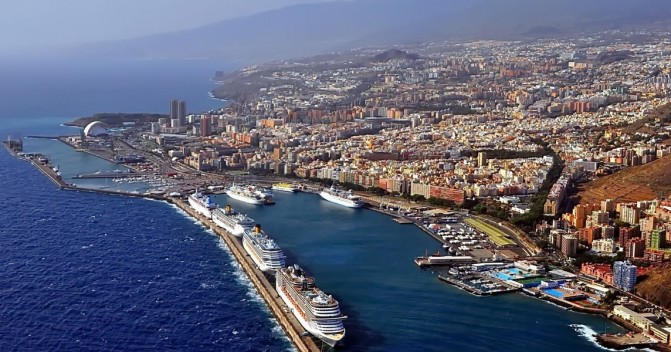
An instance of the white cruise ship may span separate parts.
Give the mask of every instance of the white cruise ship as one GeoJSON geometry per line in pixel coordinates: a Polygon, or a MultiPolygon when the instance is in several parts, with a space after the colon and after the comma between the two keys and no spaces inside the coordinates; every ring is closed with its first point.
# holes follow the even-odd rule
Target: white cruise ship
{"type": "Polygon", "coordinates": [[[271,205],[275,204],[274,195],[271,189],[265,187],[261,187],[253,186],[249,188],[252,190],[259,196],[263,199],[263,203],[266,205],[271,205]]]}
{"type": "Polygon", "coordinates": [[[255,226],[255,221],[247,215],[236,212],[231,206],[227,205],[223,208],[219,208],[212,211],[212,219],[217,225],[233,235],[240,238],[246,230],[250,230],[255,226]]]}
{"type": "Polygon", "coordinates": [[[364,203],[359,197],[355,195],[350,191],[346,191],[340,190],[332,186],[329,190],[325,189],[320,192],[320,196],[324,199],[331,202],[347,207],[354,208],[358,208],[362,207],[364,203]]]}
{"type": "Polygon", "coordinates": [[[189,205],[197,212],[203,215],[209,219],[213,218],[212,217],[212,210],[216,209],[217,205],[211,200],[209,196],[203,195],[198,189],[194,193],[189,195],[188,198],[189,205]]]}
{"type": "Polygon", "coordinates": [[[270,274],[275,274],[275,271],[284,267],[285,265],[285,256],[279,246],[269,237],[262,231],[259,225],[256,225],[252,230],[248,230],[243,233],[243,246],[259,269],[270,274]]]}
{"type": "Polygon", "coordinates": [[[255,193],[255,191],[250,189],[246,187],[235,185],[233,185],[226,190],[226,194],[230,197],[237,200],[247,203],[257,205],[264,205],[264,198],[255,193]]]}
{"type": "Polygon", "coordinates": [[[298,189],[295,185],[288,183],[277,183],[272,185],[272,190],[277,190],[277,191],[294,193],[298,191],[298,189]]]}
{"type": "Polygon", "coordinates": [[[341,314],[338,301],[331,296],[326,294],[315,286],[314,277],[307,277],[298,265],[294,265],[287,268],[278,269],[276,276],[276,288],[279,295],[289,308],[293,314],[307,331],[330,346],[335,346],[345,335],[343,320],[347,318],[341,314]]]}

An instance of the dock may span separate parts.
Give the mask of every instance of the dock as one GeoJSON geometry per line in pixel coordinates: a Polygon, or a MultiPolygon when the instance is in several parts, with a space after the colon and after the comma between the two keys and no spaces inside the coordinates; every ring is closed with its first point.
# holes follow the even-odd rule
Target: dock
{"type": "Polygon", "coordinates": [[[275,289],[273,278],[269,278],[261,270],[256,267],[251,258],[244,249],[240,240],[219,227],[210,220],[195,212],[189,205],[179,198],[172,198],[157,194],[147,193],[138,193],[80,187],[66,183],[47,163],[42,163],[32,158],[26,158],[22,157],[6,143],[2,143],[11,154],[20,159],[29,161],[61,189],[73,191],[153,199],[162,200],[175,205],[210,229],[222,239],[242,269],[265,302],[272,313],[295,347],[300,352],[313,352],[322,351],[325,345],[317,338],[306,334],[304,329],[278,295],[275,289]]]}
{"type": "Polygon", "coordinates": [[[394,217],[393,220],[394,221],[400,224],[414,224],[414,221],[411,220],[405,217],[394,217]]]}
{"type": "Polygon", "coordinates": [[[321,342],[310,336],[302,336],[305,329],[300,324],[296,318],[289,312],[286,306],[275,290],[274,283],[270,281],[262,271],[256,267],[251,258],[244,249],[240,240],[229,234],[210,220],[195,212],[190,206],[180,199],[169,199],[168,202],[173,203],[191,216],[197,219],[203,224],[223,239],[225,243],[241,267],[266,303],[268,307],[298,351],[302,352],[321,351],[320,346],[321,342]]]}
{"type": "MultiPolygon", "coordinates": [[[[440,280],[455,286],[464,290],[477,296],[485,296],[501,294],[515,292],[520,289],[499,283],[497,284],[490,280],[489,279],[487,284],[490,284],[491,288],[486,287],[486,286],[470,284],[467,281],[456,278],[449,275],[441,275],[437,275],[440,280]]],[[[483,281],[483,278],[478,279],[483,281]]]]}
{"type": "Polygon", "coordinates": [[[469,264],[476,263],[475,259],[469,256],[448,256],[437,255],[433,256],[421,256],[414,259],[415,263],[420,267],[429,267],[448,266],[469,264]]]}
{"type": "Polygon", "coordinates": [[[601,334],[596,336],[597,341],[604,346],[610,348],[618,349],[641,348],[651,347],[656,346],[658,342],[646,336],[642,333],[627,333],[625,334],[601,334]]]}

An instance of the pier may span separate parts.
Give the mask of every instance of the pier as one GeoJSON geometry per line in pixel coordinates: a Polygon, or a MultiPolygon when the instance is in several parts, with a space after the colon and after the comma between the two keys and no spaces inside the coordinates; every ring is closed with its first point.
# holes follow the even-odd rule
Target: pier
{"type": "Polygon", "coordinates": [[[247,276],[256,288],[258,292],[266,303],[268,307],[298,351],[303,352],[320,351],[320,343],[310,336],[302,336],[304,329],[288,309],[275,290],[274,283],[269,280],[263,272],[256,267],[251,258],[244,249],[240,241],[208,219],[194,211],[190,206],[180,199],[169,199],[168,202],[173,203],[191,216],[197,219],[203,224],[223,239],[229,249],[247,276]]]}
{"type": "Polygon", "coordinates": [[[65,190],[122,196],[126,196],[162,200],[175,205],[218,235],[223,240],[238,263],[265,302],[267,306],[297,350],[301,352],[312,352],[321,351],[324,346],[317,338],[304,334],[305,330],[289,310],[276,292],[273,282],[260,270],[256,267],[251,258],[246,252],[239,240],[219,227],[210,220],[195,212],[189,205],[179,198],[172,198],[150,193],[138,193],[79,187],[65,182],[49,165],[30,158],[23,158],[4,141],[3,145],[13,156],[30,162],[61,189],[65,190]]]}

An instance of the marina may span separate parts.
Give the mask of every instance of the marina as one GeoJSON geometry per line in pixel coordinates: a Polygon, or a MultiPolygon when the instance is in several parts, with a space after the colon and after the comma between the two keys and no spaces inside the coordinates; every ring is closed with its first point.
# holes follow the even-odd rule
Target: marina
{"type": "MultiPolygon", "coordinates": [[[[238,247],[242,248],[241,255],[246,257],[247,263],[251,268],[245,268],[245,265],[240,261],[241,268],[248,274],[255,287],[270,285],[270,289],[266,292],[262,292],[263,289],[258,289],[260,294],[267,303],[269,308],[273,314],[277,317],[277,313],[284,316],[278,319],[284,330],[288,329],[286,324],[291,324],[291,315],[289,310],[282,306],[282,302],[278,300],[279,307],[273,308],[272,303],[268,303],[268,299],[272,300],[275,290],[272,286],[272,282],[268,280],[267,275],[264,275],[261,270],[256,269],[254,264],[250,257],[246,255],[239,241],[236,241],[231,235],[219,228],[211,221],[198,214],[181,199],[176,198],[175,200],[166,200],[177,205],[190,215],[197,218],[216,233],[227,242],[226,238],[237,243],[238,247]],[[251,275],[257,275],[259,282],[253,282],[255,281],[251,275]],[[254,274],[249,274],[252,273],[257,272],[254,274]]],[[[347,350],[360,350],[381,351],[386,349],[377,348],[363,341],[367,341],[363,336],[368,333],[362,333],[362,327],[356,314],[351,321],[348,321],[348,328],[352,323],[356,328],[348,329],[348,335],[346,347],[347,350]]],[[[312,348],[307,347],[309,351],[321,350],[320,342],[310,338],[306,338],[304,329],[298,321],[294,321],[293,332],[287,331],[287,336],[295,343],[296,339],[313,343],[312,348]]],[[[327,278],[336,274],[335,273],[323,268],[317,264],[321,259],[316,262],[313,258],[318,258],[312,256],[308,253],[304,253],[301,251],[298,261],[302,263],[305,262],[310,269],[320,272],[320,277],[324,276],[327,278]]],[[[288,217],[281,223],[275,223],[269,224],[270,231],[274,234],[277,233],[281,243],[286,240],[286,234],[294,231],[279,230],[277,225],[294,226],[288,217]]],[[[356,302],[357,300],[356,296],[351,295],[357,291],[352,287],[347,288],[338,286],[339,288],[337,294],[345,303],[356,302]]],[[[148,194],[128,193],[100,190],[86,190],[86,191],[110,194],[127,195],[138,197],[144,197],[158,199],[164,199],[164,197],[155,195],[148,194]]],[[[296,197],[289,194],[279,198],[283,202],[289,199],[302,200],[309,200],[311,204],[324,204],[325,209],[333,209],[333,207],[328,207],[325,202],[313,199],[308,196],[296,197]]],[[[406,319],[395,321],[386,320],[393,325],[399,325],[409,324],[409,321],[414,321],[416,325],[419,318],[413,315],[407,316],[408,322],[403,323],[406,319]]],[[[248,208],[251,209],[257,209],[250,214],[255,218],[259,218],[263,219],[259,212],[263,213],[269,211],[271,208],[260,207],[248,208]]],[[[289,258],[296,258],[296,251],[295,244],[288,247],[289,251],[289,258]]],[[[358,267],[358,271],[369,272],[373,267],[365,266],[358,267]]],[[[326,254],[331,252],[330,248],[339,247],[335,244],[330,244],[324,248],[326,254]]],[[[347,212],[357,217],[364,216],[371,216],[360,212],[347,212]]],[[[430,327],[420,324],[416,329],[430,331],[430,327]]],[[[367,309],[360,305],[357,310],[362,313],[366,313],[367,309]]],[[[325,287],[336,287],[331,281],[330,285],[326,279],[325,287]]],[[[66,185],[64,189],[78,189],[78,187],[66,185]]],[[[214,198],[220,205],[222,198],[215,195],[214,198]]],[[[391,341],[383,344],[388,347],[395,343],[391,341]]],[[[379,218],[384,222],[388,222],[388,217],[379,218]]],[[[384,330],[381,325],[373,329],[377,330],[384,330]]],[[[436,287],[441,292],[441,296],[445,294],[444,290],[436,287]]],[[[379,309],[386,309],[382,307],[377,307],[374,312],[379,312],[379,309]]],[[[323,217],[319,222],[323,224],[326,220],[323,217]]],[[[44,166],[45,171],[51,170],[51,168],[44,166]]],[[[408,238],[406,234],[398,238],[408,238]]],[[[374,309],[375,305],[370,305],[370,309],[374,309]]],[[[426,335],[421,334],[417,338],[421,338],[426,335]]],[[[422,243],[429,243],[422,238],[422,243]]],[[[298,350],[303,351],[302,347],[297,347],[298,350]]],[[[388,250],[383,250],[379,253],[388,252],[388,250]]],[[[407,249],[407,245],[401,247],[407,249]]],[[[237,255],[235,260],[239,260],[237,255]]],[[[421,279],[422,275],[416,279],[421,279]]],[[[344,270],[340,269],[333,268],[337,270],[344,270]]],[[[427,312],[424,308],[423,312],[427,312]]],[[[293,205],[298,207],[298,204],[293,205]]],[[[235,250],[231,249],[232,253],[235,250]]],[[[325,281],[320,279],[320,282],[325,281]]],[[[383,283],[378,283],[377,286],[383,283]]],[[[370,325],[374,328],[375,325],[370,325]]],[[[80,188],[78,190],[85,190],[80,188]]],[[[317,256],[321,258],[322,255],[317,256]]]]}

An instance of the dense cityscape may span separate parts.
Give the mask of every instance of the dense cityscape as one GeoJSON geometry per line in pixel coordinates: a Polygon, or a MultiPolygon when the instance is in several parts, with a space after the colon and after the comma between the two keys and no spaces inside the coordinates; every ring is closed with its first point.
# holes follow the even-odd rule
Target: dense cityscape
{"type": "MultiPolygon", "coordinates": [[[[186,101],[171,100],[168,116],[124,117],[117,130],[91,120],[80,136],[62,139],[73,147],[134,166],[139,174],[154,171],[170,180],[160,192],[182,194],[196,186],[215,186],[230,182],[289,182],[311,190],[334,185],[354,190],[371,208],[414,223],[442,243],[451,259],[449,268],[438,269],[440,279],[479,295],[519,291],[580,311],[604,315],[638,334],[599,337],[606,346],[652,346],[663,349],[671,345],[671,299],[665,291],[671,256],[671,205],[665,168],[671,155],[671,44],[669,33],[607,31],[580,38],[515,41],[439,42],[393,48],[364,48],[335,54],[248,66],[235,73],[216,72],[214,79],[221,84],[212,95],[229,101],[224,109],[188,113],[186,101]],[[636,170],[647,170],[637,177],[636,170]]],[[[427,256],[418,259],[417,265],[443,267],[427,256]]]]}

